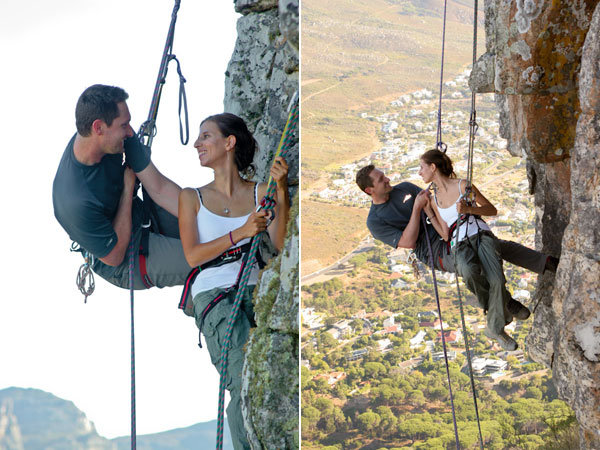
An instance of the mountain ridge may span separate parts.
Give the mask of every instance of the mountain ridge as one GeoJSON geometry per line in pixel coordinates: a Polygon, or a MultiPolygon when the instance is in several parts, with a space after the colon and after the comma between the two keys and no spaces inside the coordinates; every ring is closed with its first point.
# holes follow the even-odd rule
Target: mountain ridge
{"type": "MultiPolygon", "coordinates": [[[[9,387],[0,391],[0,450],[61,450],[65,449],[88,450],[118,450],[130,448],[130,437],[126,436],[109,439],[102,436],[98,433],[92,421],[70,401],[63,399],[43,390],[32,388],[9,387]]],[[[141,450],[179,450],[213,448],[216,438],[216,420],[175,429],[136,437],[137,448],[141,450]]],[[[231,441],[227,424],[225,427],[224,448],[231,449],[231,441]]]]}

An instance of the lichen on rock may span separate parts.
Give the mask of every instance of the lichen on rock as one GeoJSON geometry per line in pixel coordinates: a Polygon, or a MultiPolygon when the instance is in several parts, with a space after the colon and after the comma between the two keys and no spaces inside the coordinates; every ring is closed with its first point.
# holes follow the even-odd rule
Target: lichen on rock
{"type": "Polygon", "coordinates": [[[495,92],[500,112],[500,134],[507,139],[510,154],[527,158],[527,172],[536,207],[536,249],[562,258],[556,274],[546,273],[539,277],[533,300],[534,322],[526,343],[530,357],[552,368],[554,382],[560,395],[574,410],[580,425],[581,449],[600,448],[600,303],[600,65],[600,8],[598,0],[566,1],[519,0],[515,2],[497,1],[485,2],[487,51],[480,59],[470,79],[475,92],[495,92]]]}

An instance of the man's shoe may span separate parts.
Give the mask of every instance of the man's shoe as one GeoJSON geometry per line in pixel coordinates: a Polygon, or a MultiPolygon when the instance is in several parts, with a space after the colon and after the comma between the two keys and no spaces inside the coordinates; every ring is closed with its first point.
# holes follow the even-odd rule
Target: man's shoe
{"type": "Polygon", "coordinates": [[[507,309],[512,315],[512,316],[518,320],[525,320],[529,318],[531,314],[530,310],[525,306],[515,299],[511,298],[507,305],[507,309]]]}
{"type": "Polygon", "coordinates": [[[553,256],[548,256],[545,263],[544,272],[549,271],[555,273],[557,269],[557,267],[559,263],[559,258],[557,258],[553,256]]]}
{"type": "Polygon", "coordinates": [[[517,350],[518,346],[517,342],[513,339],[503,330],[499,333],[492,332],[487,326],[484,330],[484,335],[491,339],[496,340],[504,350],[511,351],[517,350]]]}

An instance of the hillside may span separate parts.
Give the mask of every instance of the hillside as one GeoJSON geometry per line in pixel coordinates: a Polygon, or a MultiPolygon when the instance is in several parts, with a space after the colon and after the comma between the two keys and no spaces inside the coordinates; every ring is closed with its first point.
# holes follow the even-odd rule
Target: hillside
{"type": "MultiPolygon", "coordinates": [[[[73,403],[38,389],[13,388],[0,390],[0,450],[116,450],[130,448],[130,436],[110,440],[99,435],[93,423],[73,403]]],[[[216,420],[183,428],[154,434],[137,436],[137,447],[141,450],[193,450],[214,448],[216,437],[216,420]]],[[[225,424],[224,448],[232,449],[229,427],[225,424]]]]}
{"type": "MultiPolygon", "coordinates": [[[[319,2],[315,0],[304,0],[302,7],[302,199],[308,198],[311,192],[324,183],[323,177],[340,166],[371,153],[380,145],[377,136],[379,129],[376,123],[361,120],[359,113],[364,111],[374,116],[384,112],[391,101],[403,94],[425,88],[435,91],[439,84],[442,26],[442,3],[429,0],[398,1],[376,0],[319,2]]],[[[449,1],[446,35],[445,80],[457,76],[471,60],[472,46],[472,8],[464,1],[449,1]]],[[[325,266],[336,259],[334,255],[320,250],[319,243],[327,241],[332,229],[343,230],[347,224],[348,214],[341,214],[331,219],[326,226],[316,224],[312,219],[317,214],[311,213],[309,203],[303,207],[303,228],[310,229],[310,234],[304,232],[302,242],[302,260],[311,264],[302,267],[303,275],[325,266]]],[[[352,239],[338,244],[336,253],[347,253],[356,245],[352,239]]],[[[482,33],[478,42],[484,42],[482,33]]]]}

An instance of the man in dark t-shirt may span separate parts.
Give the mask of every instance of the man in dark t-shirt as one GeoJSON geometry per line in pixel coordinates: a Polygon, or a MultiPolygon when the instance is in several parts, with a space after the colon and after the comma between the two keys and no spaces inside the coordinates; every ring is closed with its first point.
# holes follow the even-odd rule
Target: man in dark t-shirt
{"type": "Polygon", "coordinates": [[[126,102],[128,95],[122,88],[95,84],[84,91],[77,102],[76,111],[77,132],[70,140],[62,156],[53,184],[53,202],[55,217],[71,238],[95,258],[91,269],[113,284],[123,287],[129,287],[127,253],[132,233],[136,252],[140,245],[143,216],[141,200],[135,194],[136,177],[142,182],[154,204],[150,209],[154,214],[155,221],[165,218],[171,228],[164,233],[149,233],[147,258],[135,258],[134,288],[138,289],[153,285],[160,287],[183,284],[190,267],[185,260],[179,239],[176,220],[180,188],[157,170],[150,158],[150,150],[137,139],[130,124],[131,117],[126,102]],[[140,261],[145,278],[145,283],[140,273],[140,261]]]}

